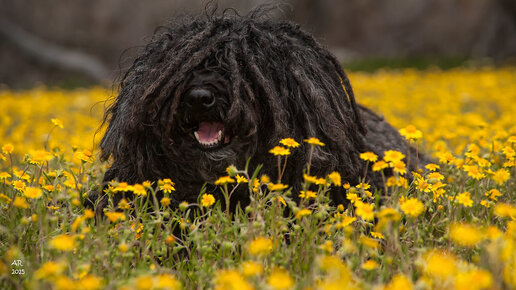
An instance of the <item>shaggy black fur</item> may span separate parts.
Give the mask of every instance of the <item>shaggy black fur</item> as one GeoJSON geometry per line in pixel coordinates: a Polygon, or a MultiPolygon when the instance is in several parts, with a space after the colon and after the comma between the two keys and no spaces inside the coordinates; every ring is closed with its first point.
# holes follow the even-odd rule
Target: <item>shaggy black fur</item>
{"type": "MultiPolygon", "coordinates": [[[[248,16],[208,16],[163,28],[145,48],[121,81],[120,93],[106,114],[107,130],[101,142],[101,157],[105,160],[112,158],[113,162],[103,181],[117,180],[132,183],[170,178],[177,184],[173,196],[175,205],[182,201],[195,202],[204,182],[210,184],[218,177],[224,175],[226,166],[233,164],[240,168],[251,158],[251,169],[263,163],[263,171],[275,180],[277,159],[267,152],[283,138],[292,137],[299,142],[308,137],[318,137],[326,146],[316,148],[312,161],[311,174],[321,176],[337,170],[347,182],[357,184],[365,171],[365,163],[358,157],[361,152],[372,151],[382,157],[385,150],[394,149],[407,153],[406,143],[396,130],[373,112],[356,104],[350,82],[335,57],[310,35],[292,23],[272,21],[256,13],[248,16]],[[213,141],[212,145],[202,145],[197,138],[206,143],[213,141]]],[[[282,181],[290,185],[300,185],[309,154],[309,146],[305,144],[294,150],[282,181]]],[[[367,180],[376,188],[383,188],[382,178],[368,170],[367,180]]],[[[345,203],[343,189],[334,189],[331,196],[336,203],[345,203]]],[[[236,195],[232,204],[247,203],[246,193],[236,195]]],[[[107,202],[104,197],[101,207],[107,202]]]]}

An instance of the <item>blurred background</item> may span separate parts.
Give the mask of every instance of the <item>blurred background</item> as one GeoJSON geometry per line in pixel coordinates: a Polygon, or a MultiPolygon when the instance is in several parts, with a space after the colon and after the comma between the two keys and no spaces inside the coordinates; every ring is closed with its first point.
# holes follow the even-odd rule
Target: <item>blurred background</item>
{"type": "MultiPolygon", "coordinates": [[[[292,0],[280,2],[288,4],[272,13],[272,17],[295,21],[311,32],[335,54],[348,70],[366,70],[386,66],[394,67],[401,66],[425,67],[431,65],[446,67],[459,65],[467,62],[488,60],[497,64],[513,63],[516,55],[516,0],[292,0]]],[[[40,84],[75,87],[103,82],[108,83],[130,65],[136,52],[150,37],[157,26],[163,25],[177,17],[202,13],[205,9],[206,1],[177,0],[0,0],[0,86],[11,88],[25,88],[40,84]]],[[[244,14],[254,7],[272,1],[252,0],[218,0],[219,12],[231,6],[244,14]]]]}

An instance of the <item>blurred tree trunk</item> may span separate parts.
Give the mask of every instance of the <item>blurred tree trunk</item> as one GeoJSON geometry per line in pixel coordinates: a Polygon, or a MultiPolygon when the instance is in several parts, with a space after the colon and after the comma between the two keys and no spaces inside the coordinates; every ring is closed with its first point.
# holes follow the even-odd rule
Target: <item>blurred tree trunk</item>
{"type": "Polygon", "coordinates": [[[0,37],[6,40],[16,47],[21,52],[27,55],[36,61],[46,65],[69,71],[80,73],[97,81],[106,81],[109,77],[108,70],[104,64],[96,58],[79,51],[72,50],[50,43],[35,36],[25,31],[15,24],[5,19],[0,18],[0,37]]]}

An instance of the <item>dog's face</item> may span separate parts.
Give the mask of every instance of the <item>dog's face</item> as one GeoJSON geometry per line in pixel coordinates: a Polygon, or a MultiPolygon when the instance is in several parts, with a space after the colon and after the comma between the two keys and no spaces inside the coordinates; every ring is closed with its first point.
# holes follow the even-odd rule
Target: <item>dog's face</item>
{"type": "Polygon", "coordinates": [[[208,152],[222,149],[230,144],[232,137],[230,132],[227,128],[227,113],[230,106],[229,99],[228,82],[224,72],[208,69],[196,70],[187,78],[179,106],[176,116],[177,128],[174,139],[179,142],[184,146],[190,146],[199,150],[208,152]]]}

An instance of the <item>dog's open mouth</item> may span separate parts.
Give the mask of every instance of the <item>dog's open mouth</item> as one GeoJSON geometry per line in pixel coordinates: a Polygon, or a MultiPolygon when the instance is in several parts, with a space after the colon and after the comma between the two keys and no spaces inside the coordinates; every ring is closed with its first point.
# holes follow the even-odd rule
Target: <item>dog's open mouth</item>
{"type": "Polygon", "coordinates": [[[230,142],[229,137],[224,134],[224,123],[217,121],[201,121],[199,124],[198,129],[193,133],[200,146],[205,149],[210,149],[217,148],[226,144],[230,142]]]}

